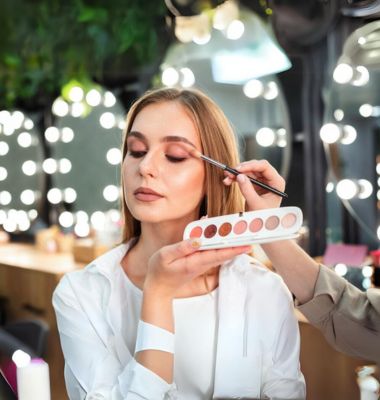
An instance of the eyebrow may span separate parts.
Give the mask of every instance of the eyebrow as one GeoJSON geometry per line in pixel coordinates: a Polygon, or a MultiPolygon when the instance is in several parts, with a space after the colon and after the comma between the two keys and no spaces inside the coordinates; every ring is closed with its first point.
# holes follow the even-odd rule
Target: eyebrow
{"type": "MultiPolygon", "coordinates": [[[[182,142],[187,144],[190,145],[195,148],[196,147],[193,143],[183,136],[170,135],[164,137],[159,141],[164,142],[182,142]]],[[[127,138],[131,137],[135,137],[139,139],[145,143],[145,144],[148,142],[146,136],[140,132],[136,131],[131,131],[127,134],[127,138]]]]}

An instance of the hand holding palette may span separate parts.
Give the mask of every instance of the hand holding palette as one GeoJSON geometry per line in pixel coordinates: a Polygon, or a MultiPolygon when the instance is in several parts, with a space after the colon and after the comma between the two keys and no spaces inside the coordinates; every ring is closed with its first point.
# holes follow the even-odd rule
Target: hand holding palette
{"type": "Polygon", "coordinates": [[[271,242],[297,238],[299,230],[302,224],[302,211],[297,207],[283,207],[256,211],[244,212],[203,219],[191,222],[186,227],[184,231],[184,239],[197,238],[201,240],[200,250],[213,249],[271,242]]]}

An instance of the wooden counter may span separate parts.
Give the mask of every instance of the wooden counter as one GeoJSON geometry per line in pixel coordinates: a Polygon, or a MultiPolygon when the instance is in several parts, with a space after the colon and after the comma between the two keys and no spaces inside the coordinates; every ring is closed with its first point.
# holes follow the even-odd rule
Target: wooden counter
{"type": "Polygon", "coordinates": [[[6,317],[9,322],[21,319],[41,319],[48,323],[50,329],[45,357],[49,365],[51,382],[52,400],[66,400],[67,398],[63,376],[64,362],[60,346],[59,338],[54,311],[52,305],[52,294],[61,277],[67,272],[82,268],[84,264],[75,263],[71,254],[50,254],[39,251],[32,245],[10,243],[12,244],[0,244],[0,298],[5,304],[6,317]]]}

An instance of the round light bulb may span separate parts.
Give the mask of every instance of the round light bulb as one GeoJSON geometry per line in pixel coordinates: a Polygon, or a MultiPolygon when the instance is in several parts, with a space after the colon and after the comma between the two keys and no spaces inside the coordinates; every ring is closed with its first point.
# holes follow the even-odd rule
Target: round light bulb
{"type": "Polygon", "coordinates": [[[3,191],[1,192],[0,193],[0,204],[4,205],[5,206],[11,203],[12,199],[12,195],[7,191],[3,191]]]}
{"type": "Polygon", "coordinates": [[[74,223],[74,218],[72,213],[67,211],[65,211],[61,213],[58,219],[61,226],[65,228],[67,228],[71,227],[74,223]]]}
{"type": "Polygon", "coordinates": [[[262,82],[261,81],[256,79],[252,79],[245,83],[243,87],[243,91],[245,95],[249,98],[256,98],[262,95],[264,90],[264,86],[262,82]]]}
{"type": "Polygon", "coordinates": [[[66,188],[65,190],[64,188],[63,197],[65,202],[68,203],[73,203],[76,201],[77,197],[77,192],[72,188],[66,188]]]}
{"type": "Polygon", "coordinates": [[[0,167],[0,181],[4,181],[7,178],[8,174],[7,169],[4,167],[0,167]]]}
{"type": "Polygon", "coordinates": [[[58,115],[56,116],[62,117],[66,116],[69,112],[69,106],[67,102],[61,98],[58,98],[53,102],[52,109],[53,114],[58,115]]]}
{"type": "Polygon", "coordinates": [[[116,122],[116,119],[114,114],[110,112],[104,112],[100,117],[99,121],[101,126],[105,129],[110,129],[114,127],[116,122]]]}
{"type": "Polygon", "coordinates": [[[121,163],[122,155],[121,150],[117,148],[112,148],[107,152],[106,157],[107,161],[112,165],[117,165],[121,163]]]}
{"type": "Polygon", "coordinates": [[[163,85],[170,87],[175,85],[178,83],[179,79],[179,75],[178,71],[174,68],[172,67],[168,67],[163,70],[161,78],[163,85]]]}
{"type": "Polygon", "coordinates": [[[60,136],[60,133],[57,127],[51,126],[46,129],[44,134],[47,141],[51,143],[54,143],[58,141],[60,136]]]}
{"type": "Polygon", "coordinates": [[[342,134],[341,132],[341,128],[337,125],[333,123],[327,123],[322,126],[320,130],[320,136],[323,142],[330,144],[334,143],[338,141],[342,134]]]}
{"type": "Polygon", "coordinates": [[[103,102],[104,106],[108,108],[113,107],[116,103],[116,98],[112,92],[108,91],[107,90],[104,94],[104,98],[103,102]]]}
{"type": "Polygon", "coordinates": [[[372,116],[373,110],[373,106],[369,104],[362,104],[359,109],[359,112],[361,116],[366,118],[372,116]]]}
{"type": "Polygon", "coordinates": [[[74,138],[74,131],[69,127],[63,127],[61,131],[62,132],[61,137],[62,142],[67,143],[71,142],[74,138]]]}
{"type": "Polygon", "coordinates": [[[350,65],[346,63],[342,63],[337,65],[333,73],[333,77],[334,81],[340,84],[345,84],[349,82],[353,78],[354,72],[353,67],[350,65]]]}
{"type": "Polygon", "coordinates": [[[95,89],[91,89],[86,95],[86,101],[90,106],[95,107],[99,105],[101,101],[101,95],[99,91],[95,89]]]}
{"type": "Polygon", "coordinates": [[[44,160],[42,166],[43,171],[48,174],[52,174],[56,172],[57,170],[57,161],[51,158],[47,158],[49,159],[44,160]]]}
{"type": "Polygon", "coordinates": [[[180,69],[180,73],[182,74],[181,85],[182,87],[187,88],[193,86],[195,82],[195,78],[194,74],[190,68],[185,67],[180,69]]]}
{"type": "Polygon", "coordinates": [[[113,202],[117,200],[118,200],[120,194],[119,189],[117,186],[113,185],[109,185],[105,187],[103,191],[103,195],[106,201],[113,202]]]}
{"type": "Polygon", "coordinates": [[[263,147],[267,147],[271,146],[275,143],[276,137],[276,135],[273,129],[267,127],[263,127],[258,130],[256,134],[256,140],[259,145],[263,147]]]}
{"type": "Polygon", "coordinates": [[[0,141],[0,156],[2,156],[6,155],[9,151],[9,145],[4,141],[0,141]]]}
{"type": "Polygon", "coordinates": [[[236,40],[241,38],[244,33],[245,27],[243,22],[239,20],[233,20],[228,26],[226,30],[226,37],[231,40],[236,40]]]}
{"type": "Polygon", "coordinates": [[[53,188],[48,191],[47,196],[48,201],[53,204],[57,204],[61,202],[62,200],[62,191],[57,188],[53,188]]]}
{"type": "Polygon", "coordinates": [[[30,205],[34,203],[36,199],[36,197],[34,191],[29,189],[25,189],[27,190],[22,191],[20,195],[20,201],[26,205],[30,205]]]}
{"type": "Polygon", "coordinates": [[[68,94],[69,99],[73,102],[79,102],[83,100],[84,96],[84,92],[82,88],[78,86],[73,86],[70,90],[68,94]]]}
{"type": "Polygon", "coordinates": [[[338,196],[342,199],[349,200],[355,197],[358,193],[359,189],[358,190],[358,185],[353,181],[349,179],[343,179],[337,183],[336,190],[338,196]]]}
{"type": "Polygon", "coordinates": [[[26,160],[22,165],[22,170],[25,175],[30,176],[34,175],[36,173],[37,169],[37,165],[34,161],[30,160],[26,160]]]}

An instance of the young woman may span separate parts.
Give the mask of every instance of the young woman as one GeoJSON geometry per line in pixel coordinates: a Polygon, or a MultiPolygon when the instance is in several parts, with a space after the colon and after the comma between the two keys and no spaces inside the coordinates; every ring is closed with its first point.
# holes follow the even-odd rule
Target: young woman
{"type": "MultiPolygon", "coordinates": [[[[245,202],[239,186],[217,169],[190,155],[189,149],[195,149],[223,163],[237,166],[238,154],[233,132],[226,118],[218,106],[202,93],[188,90],[162,89],[147,93],[134,104],[128,113],[123,150],[122,174],[124,230],[123,244],[100,257],[83,270],[67,274],[57,287],[53,299],[65,362],[65,376],[70,399],[144,399],[279,398],[305,398],[305,383],[299,368],[299,333],[291,296],[280,277],[268,270],[247,254],[251,247],[238,247],[198,252],[199,240],[182,241],[184,228],[190,222],[206,215],[210,217],[243,211],[245,202]]],[[[266,208],[277,204],[275,197],[259,193],[266,208]]],[[[268,164],[257,162],[257,173],[268,164]]]]}

